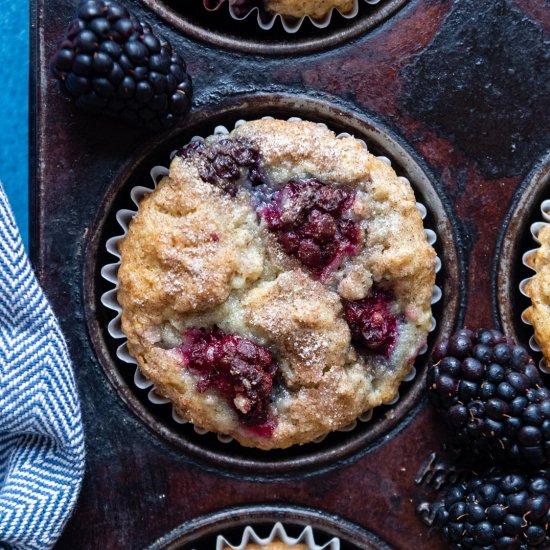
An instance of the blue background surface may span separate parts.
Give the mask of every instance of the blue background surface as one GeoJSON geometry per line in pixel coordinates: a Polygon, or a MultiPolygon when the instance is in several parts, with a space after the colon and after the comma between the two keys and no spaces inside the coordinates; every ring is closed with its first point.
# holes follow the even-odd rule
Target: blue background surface
{"type": "Polygon", "coordinates": [[[0,0],[0,73],[0,179],[7,193],[26,246],[28,246],[28,69],[29,47],[29,9],[28,0],[0,0]]]}

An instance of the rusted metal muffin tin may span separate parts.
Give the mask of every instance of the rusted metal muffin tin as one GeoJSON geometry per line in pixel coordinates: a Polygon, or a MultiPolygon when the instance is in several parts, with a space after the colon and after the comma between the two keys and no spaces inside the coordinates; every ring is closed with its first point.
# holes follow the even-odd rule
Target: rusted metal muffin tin
{"type": "Polygon", "coordinates": [[[373,152],[391,157],[398,174],[407,176],[432,215],[427,224],[437,231],[444,302],[435,309],[440,335],[458,325],[479,326],[499,323],[525,341],[518,320],[523,306],[517,287],[521,273],[521,254],[530,237],[528,226],[547,187],[547,171],[541,160],[549,146],[543,68],[550,17],[543,0],[501,0],[481,5],[475,0],[381,1],[388,13],[370,22],[365,12],[352,21],[339,21],[322,31],[305,27],[295,35],[285,35],[280,28],[264,35],[250,22],[228,25],[194,10],[192,1],[120,0],[169,39],[187,61],[195,85],[194,110],[178,127],[155,135],[75,110],[59,93],[46,68],[77,0],[33,0],[31,107],[31,255],[37,274],[61,321],[74,362],[87,438],[87,471],[78,505],[57,548],[96,549],[145,548],[162,540],[170,549],[222,529],[243,525],[234,507],[247,506],[243,517],[268,523],[280,517],[302,524],[304,516],[289,504],[316,509],[308,516],[330,535],[335,520],[344,530],[348,524],[376,538],[349,538],[348,548],[444,549],[442,542],[421,524],[415,507],[433,492],[414,478],[431,452],[440,450],[446,431],[426,402],[422,388],[425,366],[421,359],[417,379],[404,387],[397,407],[379,410],[375,419],[350,433],[330,435],[322,444],[273,453],[250,452],[234,444],[223,446],[212,436],[197,436],[169,423],[169,408],[157,411],[132,384],[133,369],[118,363],[106,326],[112,316],[98,301],[106,284],[99,275],[100,266],[112,261],[103,248],[107,237],[118,233],[113,212],[129,204],[128,190],[137,183],[149,184],[148,170],[155,164],[168,164],[168,153],[194,135],[209,135],[217,123],[231,125],[238,119],[267,115],[309,118],[365,139],[373,152]]]}

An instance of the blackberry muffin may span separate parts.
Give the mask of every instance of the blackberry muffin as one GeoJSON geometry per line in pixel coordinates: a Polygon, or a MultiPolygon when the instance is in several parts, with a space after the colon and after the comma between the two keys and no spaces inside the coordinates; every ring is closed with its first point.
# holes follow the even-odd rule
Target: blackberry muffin
{"type": "MultiPolygon", "coordinates": [[[[332,9],[336,9],[343,14],[350,13],[353,9],[355,4],[355,0],[261,0],[260,4],[266,12],[274,14],[279,14],[285,17],[294,18],[300,18],[308,16],[314,19],[323,19],[332,9]]],[[[239,12],[245,13],[251,10],[258,3],[248,0],[228,0],[230,5],[239,12]]],[[[227,0],[204,0],[205,6],[209,9],[218,9],[227,0]]]]}
{"type": "Polygon", "coordinates": [[[525,311],[524,316],[527,321],[533,325],[535,333],[535,337],[547,362],[550,360],[550,225],[543,225],[538,235],[540,246],[530,260],[531,267],[536,271],[536,275],[526,284],[525,289],[526,294],[531,298],[531,306],[525,311]]]}
{"type": "Polygon", "coordinates": [[[427,241],[411,187],[385,163],[370,154],[362,142],[352,138],[337,138],[332,131],[312,122],[265,119],[244,123],[230,134],[193,142],[176,153],[167,175],[144,201],[119,246],[120,259],[118,300],[122,308],[121,324],[128,341],[128,350],[160,394],[171,400],[179,414],[203,429],[231,436],[244,445],[268,450],[306,443],[347,425],[367,410],[392,400],[426,340],[431,323],[431,299],[435,276],[435,252],[427,241]]]}

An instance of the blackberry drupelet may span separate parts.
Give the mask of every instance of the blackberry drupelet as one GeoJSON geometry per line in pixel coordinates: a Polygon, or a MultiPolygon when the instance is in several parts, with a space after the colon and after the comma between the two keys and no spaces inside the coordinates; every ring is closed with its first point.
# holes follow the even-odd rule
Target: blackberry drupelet
{"type": "Polygon", "coordinates": [[[238,181],[244,176],[243,169],[246,173],[246,176],[251,185],[255,186],[263,183],[264,176],[259,165],[259,152],[253,145],[242,139],[222,139],[218,141],[209,142],[205,141],[193,141],[175,153],[182,158],[194,158],[198,163],[199,174],[204,181],[218,187],[231,196],[235,196],[238,191],[238,181]]]}
{"type": "Polygon", "coordinates": [[[428,373],[427,383],[431,400],[460,438],[472,441],[478,449],[496,459],[509,460],[517,464],[540,465],[548,462],[550,458],[550,391],[544,386],[538,370],[526,350],[498,331],[481,329],[474,331],[463,329],[436,346],[428,373]]]}
{"type": "Polygon", "coordinates": [[[550,544],[550,534],[548,527],[550,520],[550,474],[546,469],[529,474],[515,472],[507,473],[494,470],[483,476],[474,475],[469,480],[449,488],[444,496],[443,501],[432,505],[435,513],[434,526],[441,531],[453,550],[473,549],[500,550],[526,550],[530,548],[548,548],[550,544]]]}
{"type": "Polygon", "coordinates": [[[165,38],[155,35],[148,23],[140,22],[124,7],[110,0],[87,0],[77,8],[77,17],[72,22],[52,61],[52,72],[59,81],[62,92],[67,96],[74,99],[79,107],[95,112],[101,112],[123,118],[139,126],[159,128],[172,122],[189,111],[191,103],[192,84],[184,61],[165,38]]]}

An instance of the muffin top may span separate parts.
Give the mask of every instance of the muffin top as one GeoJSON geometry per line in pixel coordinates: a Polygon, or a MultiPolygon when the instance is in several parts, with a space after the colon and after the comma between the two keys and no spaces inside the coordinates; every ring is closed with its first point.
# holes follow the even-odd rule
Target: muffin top
{"type": "Polygon", "coordinates": [[[430,305],[435,276],[435,252],[427,242],[411,186],[385,163],[370,154],[362,142],[352,138],[338,138],[324,126],[309,122],[263,119],[243,124],[230,134],[193,142],[175,154],[167,177],[142,202],[125,238],[119,244],[121,259],[118,296],[129,351],[160,394],[171,400],[179,414],[201,428],[232,436],[243,445],[269,449],[306,443],[347,425],[367,410],[392,400],[425,341],[432,321],[430,305]]]}
{"type": "Polygon", "coordinates": [[[293,17],[300,18],[308,15],[314,19],[320,19],[325,16],[334,8],[343,13],[349,13],[353,8],[354,4],[354,0],[264,0],[264,4],[267,10],[289,17],[293,17]]]}
{"type": "MultiPolygon", "coordinates": [[[[308,546],[304,544],[299,544],[291,546],[280,541],[274,541],[264,545],[252,544],[248,544],[245,548],[245,550],[308,550],[308,546]]],[[[225,547],[224,550],[231,550],[231,547],[225,547]]]]}
{"type": "Polygon", "coordinates": [[[535,337],[547,361],[550,361],[550,225],[543,225],[538,235],[540,246],[530,260],[530,265],[536,272],[535,276],[526,284],[525,291],[531,299],[531,306],[526,310],[524,315],[526,320],[533,325],[535,333],[535,337]]]}

